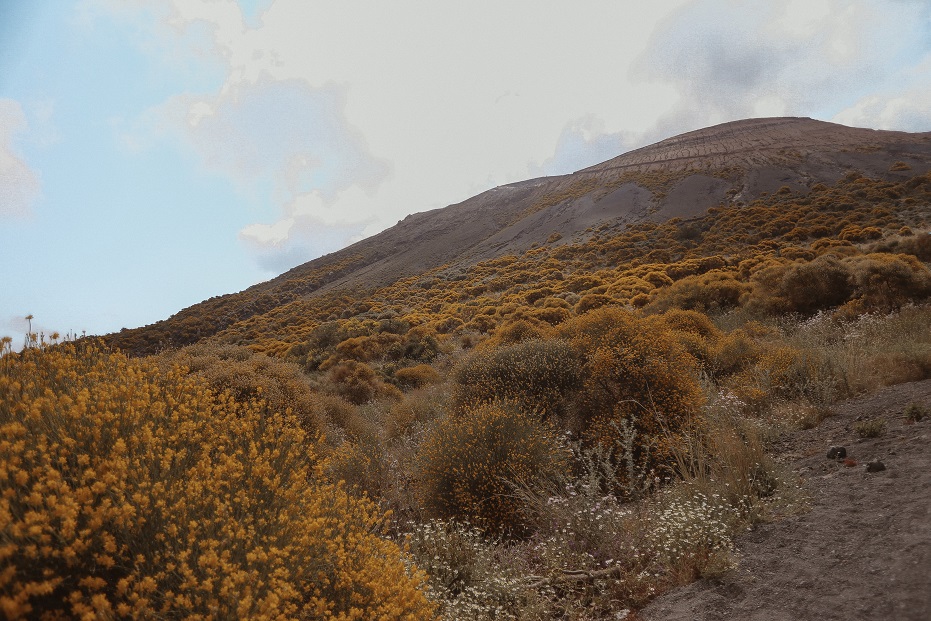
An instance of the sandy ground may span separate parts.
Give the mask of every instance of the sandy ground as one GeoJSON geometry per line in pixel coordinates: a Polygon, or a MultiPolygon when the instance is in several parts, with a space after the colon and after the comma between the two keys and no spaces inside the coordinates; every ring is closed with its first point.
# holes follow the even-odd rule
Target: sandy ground
{"type": "Polygon", "coordinates": [[[911,401],[931,408],[931,380],[891,387],[868,397],[838,405],[834,414],[815,429],[790,433],[777,444],[778,453],[801,477],[811,498],[809,511],[778,522],[761,525],[737,541],[740,555],[738,567],[716,580],[703,580],[673,591],[655,600],[638,616],[647,620],[698,620],[799,621],[860,620],[931,621],[931,418],[925,417],[920,423],[906,424],[901,413],[911,401]],[[888,421],[887,433],[879,438],[860,440],[853,429],[857,421],[883,417],[888,421]],[[843,445],[856,466],[825,458],[831,445],[843,445]],[[867,473],[866,463],[878,457],[886,467],[883,472],[867,473]]]}

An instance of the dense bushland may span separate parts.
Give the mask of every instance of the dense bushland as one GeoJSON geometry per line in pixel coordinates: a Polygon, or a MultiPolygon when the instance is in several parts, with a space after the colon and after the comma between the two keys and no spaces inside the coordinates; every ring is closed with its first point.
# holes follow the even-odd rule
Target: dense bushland
{"type": "Polygon", "coordinates": [[[229,392],[215,393],[204,381],[176,368],[162,372],[153,364],[86,346],[67,346],[47,351],[31,349],[0,358],[0,607],[8,618],[118,617],[403,619],[430,618],[432,608],[419,590],[420,576],[408,569],[399,547],[377,535],[382,513],[372,504],[321,478],[313,444],[289,413],[273,411],[262,400],[237,401],[229,392]]]}
{"type": "MultiPolygon", "coordinates": [[[[225,319],[185,316],[176,335],[169,324],[114,339],[133,350],[193,342],[204,329],[212,339],[137,361],[87,345],[29,351],[0,357],[2,475],[0,596],[11,617],[61,609],[62,614],[260,616],[274,609],[284,617],[428,618],[433,612],[455,619],[599,618],[643,603],[660,590],[733,567],[733,536],[748,524],[802,509],[797,481],[766,454],[767,444],[784,429],[817,425],[839,400],[895,383],[931,377],[931,245],[927,219],[931,176],[889,182],[850,174],[832,187],[819,185],[800,195],[787,190],[748,204],[725,204],[696,219],[603,226],[573,240],[556,238],[519,256],[502,256],[470,266],[446,266],[371,292],[261,298],[239,317],[218,297],[208,307],[228,311],[225,319]],[[247,588],[239,610],[228,595],[247,588]]],[[[300,285],[305,294],[331,277],[319,274],[300,285]]]]}

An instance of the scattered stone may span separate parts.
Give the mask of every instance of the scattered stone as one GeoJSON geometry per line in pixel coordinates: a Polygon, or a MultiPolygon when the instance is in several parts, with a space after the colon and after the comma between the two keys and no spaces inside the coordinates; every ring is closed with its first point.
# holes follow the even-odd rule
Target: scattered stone
{"type": "Polygon", "coordinates": [[[866,471],[871,473],[876,472],[885,471],[886,467],[883,462],[878,459],[875,459],[867,463],[866,467],[866,471]]]}
{"type": "Polygon", "coordinates": [[[842,446],[831,446],[827,454],[827,459],[842,459],[846,457],[847,453],[846,448],[842,446]]]}

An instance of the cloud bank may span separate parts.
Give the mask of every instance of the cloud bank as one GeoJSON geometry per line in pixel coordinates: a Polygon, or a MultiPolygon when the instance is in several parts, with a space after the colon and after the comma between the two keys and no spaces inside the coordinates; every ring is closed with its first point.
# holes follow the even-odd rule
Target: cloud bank
{"type": "Polygon", "coordinates": [[[225,68],[225,81],[214,93],[181,93],[156,108],[157,123],[170,129],[210,169],[224,173],[249,192],[267,192],[279,215],[244,225],[239,236],[265,269],[279,271],[386,228],[410,213],[445,206],[500,184],[536,176],[568,173],[677,133],[735,119],[764,116],[809,116],[864,126],[912,130],[931,129],[929,74],[931,9],[924,3],[905,0],[678,0],[656,3],[591,0],[572,4],[531,1],[454,3],[405,1],[366,4],[277,0],[245,14],[234,1],[138,0],[157,21],[158,36],[173,37],[179,54],[206,54],[225,68]]]}
{"type": "Polygon", "coordinates": [[[0,98],[0,218],[21,218],[29,215],[35,202],[41,195],[41,185],[37,173],[33,171],[18,152],[14,143],[16,135],[26,131],[28,127],[26,117],[18,101],[6,98],[0,98]]]}
{"type": "MultiPolygon", "coordinates": [[[[884,121],[882,109],[892,105],[904,82],[913,82],[915,67],[922,59],[916,50],[930,51],[931,13],[927,4],[888,0],[790,0],[776,3],[765,0],[702,0],[690,2],[661,24],[635,66],[635,74],[646,80],[658,80],[675,88],[677,104],[657,121],[653,136],[657,138],[730,120],[769,116],[808,116],[869,127],[920,130],[920,124],[902,114],[884,121]]],[[[931,129],[925,121],[923,130],[931,129]]]]}

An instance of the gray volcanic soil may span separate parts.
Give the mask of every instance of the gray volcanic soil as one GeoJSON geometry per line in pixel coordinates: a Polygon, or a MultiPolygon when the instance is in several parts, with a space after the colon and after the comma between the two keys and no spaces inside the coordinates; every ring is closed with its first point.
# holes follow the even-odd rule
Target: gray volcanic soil
{"type": "Polygon", "coordinates": [[[703,580],[665,594],[639,613],[641,619],[705,621],[722,620],[775,621],[884,620],[931,621],[931,421],[927,416],[920,423],[906,424],[901,411],[912,401],[931,407],[931,380],[890,387],[868,397],[838,405],[836,414],[814,429],[790,433],[776,446],[782,457],[800,475],[811,498],[811,511],[781,521],[762,525],[738,540],[739,566],[718,580],[703,580]],[[885,436],[859,441],[853,429],[856,421],[882,417],[889,422],[885,436]],[[825,457],[830,445],[843,445],[858,465],[849,467],[825,457]],[[865,464],[878,457],[888,469],[877,473],[866,473],[865,464]]]}
{"type": "Polygon", "coordinates": [[[350,283],[387,284],[400,277],[418,274],[443,264],[466,266],[505,254],[525,252],[535,244],[544,245],[551,233],[560,233],[565,239],[586,237],[586,229],[603,225],[617,226],[645,220],[664,221],[672,217],[691,218],[704,215],[709,208],[734,201],[748,201],[786,186],[803,194],[817,182],[832,184],[852,170],[871,177],[897,179],[931,171],[931,133],[909,133],[853,128],[806,118],[770,118],[736,121],[675,136],[566,176],[546,177],[500,186],[447,208],[411,215],[398,225],[340,252],[367,254],[376,259],[342,279],[329,284],[321,290],[332,290],[350,283]],[[637,177],[605,194],[601,188],[625,174],[643,175],[658,172],[684,174],[665,196],[654,196],[652,191],[636,183],[637,177]],[[569,196],[538,211],[534,207],[573,188],[573,184],[586,180],[594,182],[591,189],[578,196],[569,196]],[[890,165],[897,160],[909,164],[907,173],[890,172],[890,165]],[[741,171],[730,182],[716,175],[726,169],[741,171]]]}

